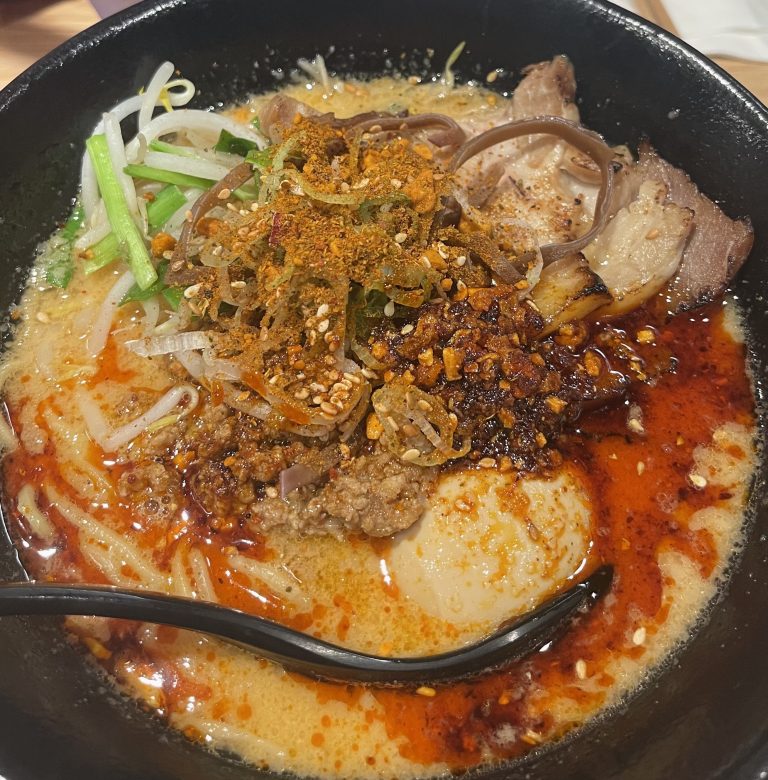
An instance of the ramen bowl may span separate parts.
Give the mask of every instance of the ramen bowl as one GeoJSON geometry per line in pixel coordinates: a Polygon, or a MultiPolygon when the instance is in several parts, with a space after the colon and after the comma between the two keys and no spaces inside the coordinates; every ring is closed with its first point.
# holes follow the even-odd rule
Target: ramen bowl
{"type": "MultiPolygon", "coordinates": [[[[65,218],[77,190],[82,144],[104,110],[144,84],[161,60],[170,59],[199,89],[194,105],[219,107],[280,84],[298,58],[320,52],[334,71],[358,76],[396,71],[430,76],[457,42],[466,39],[467,49],[457,68],[460,79],[482,78],[494,68],[504,70],[493,86],[501,92],[514,87],[521,67],[564,52],[575,63],[582,121],[612,141],[635,145],[648,135],[665,158],[684,169],[731,216],[750,215],[756,232],[753,255],[731,288],[745,310],[758,401],[768,355],[763,291],[768,281],[768,212],[764,205],[764,182],[768,180],[768,111],[713,64],[658,29],[610,5],[592,0],[487,0],[481,4],[457,0],[355,4],[338,0],[269,5],[240,0],[147,2],[96,26],[55,50],[0,93],[0,175],[0,263],[6,280],[0,292],[0,308],[7,312],[18,299],[37,245],[65,218]]],[[[768,675],[764,674],[765,638],[768,634],[768,514],[764,463],[753,486],[746,544],[733,565],[729,582],[685,645],[625,703],[565,739],[509,765],[484,770],[476,775],[491,778],[758,778],[768,769],[768,675]]],[[[114,692],[69,643],[55,620],[3,618],[0,622],[0,773],[8,780],[83,777],[122,779],[251,778],[256,770],[231,757],[206,752],[114,692]]],[[[8,538],[0,539],[0,579],[18,579],[24,574],[8,538]]]]}

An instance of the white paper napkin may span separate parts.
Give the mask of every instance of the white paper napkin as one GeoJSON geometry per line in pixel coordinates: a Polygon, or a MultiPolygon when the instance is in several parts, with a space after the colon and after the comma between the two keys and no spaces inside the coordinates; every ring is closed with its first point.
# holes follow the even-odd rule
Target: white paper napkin
{"type": "MultiPolygon", "coordinates": [[[[751,60],[768,62],[768,0],[661,0],[679,36],[693,47],[708,55],[722,55],[751,60]]],[[[612,0],[615,4],[635,12],[642,10],[634,0],[612,0]]]]}

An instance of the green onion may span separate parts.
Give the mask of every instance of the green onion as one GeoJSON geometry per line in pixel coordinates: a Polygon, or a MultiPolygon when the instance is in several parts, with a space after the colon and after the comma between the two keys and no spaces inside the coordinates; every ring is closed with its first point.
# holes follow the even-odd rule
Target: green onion
{"type": "Polygon", "coordinates": [[[126,173],[134,178],[138,178],[162,182],[179,186],[207,190],[215,183],[213,179],[208,179],[177,172],[160,169],[144,165],[130,164],[124,169],[126,173]]]}
{"type": "Polygon", "coordinates": [[[251,163],[255,167],[264,170],[271,165],[274,147],[269,147],[262,150],[255,149],[248,152],[246,156],[246,161],[251,163]]]}
{"type": "Polygon", "coordinates": [[[147,216],[149,228],[153,231],[162,227],[174,213],[175,214],[186,202],[186,198],[179,188],[175,185],[169,185],[158,192],[154,200],[147,204],[147,216]]]}
{"type": "Polygon", "coordinates": [[[110,233],[90,248],[92,254],[91,258],[85,261],[84,266],[84,270],[87,276],[108,265],[120,256],[120,248],[119,243],[114,233],[110,233]]]}
{"type": "Polygon", "coordinates": [[[86,142],[86,147],[91,159],[112,230],[121,246],[124,246],[128,256],[128,263],[139,287],[145,289],[151,286],[157,279],[157,274],[152,264],[144,239],[130,214],[126,200],[112,163],[106,138],[102,133],[91,137],[86,142]]]}
{"type": "Polygon", "coordinates": [[[229,132],[225,129],[223,129],[215,146],[214,151],[237,155],[245,157],[250,152],[258,149],[258,145],[253,141],[243,138],[238,137],[229,132]]]}
{"type": "Polygon", "coordinates": [[[162,291],[161,294],[174,311],[177,311],[182,300],[184,292],[182,288],[174,287],[168,287],[162,291]]]}
{"type": "MultiPolygon", "coordinates": [[[[209,189],[214,185],[214,180],[156,168],[150,166],[130,164],[124,168],[126,173],[134,178],[139,178],[167,183],[184,187],[190,187],[205,190],[209,189]]],[[[253,200],[258,194],[253,187],[244,186],[232,192],[239,200],[253,200]]]]}
{"type": "Polygon", "coordinates": [[[54,241],[58,242],[49,255],[45,271],[45,278],[47,283],[55,287],[66,288],[71,280],[74,270],[73,245],[74,239],[78,231],[83,226],[84,214],[82,207],[77,205],[54,241]]]}
{"type": "Polygon", "coordinates": [[[138,285],[134,284],[128,291],[120,302],[121,306],[130,302],[139,302],[148,300],[161,293],[168,303],[176,310],[183,296],[183,289],[169,287],[164,280],[169,262],[164,260],[160,262],[157,268],[158,278],[151,286],[145,289],[141,289],[138,285]]]}
{"type": "Polygon", "coordinates": [[[199,156],[193,148],[180,146],[172,144],[155,139],[148,144],[150,150],[186,157],[195,158],[199,158],[199,156]]]}
{"type": "Polygon", "coordinates": [[[252,120],[251,119],[251,124],[257,131],[261,132],[261,124],[260,120],[258,116],[254,116],[252,120]]]}

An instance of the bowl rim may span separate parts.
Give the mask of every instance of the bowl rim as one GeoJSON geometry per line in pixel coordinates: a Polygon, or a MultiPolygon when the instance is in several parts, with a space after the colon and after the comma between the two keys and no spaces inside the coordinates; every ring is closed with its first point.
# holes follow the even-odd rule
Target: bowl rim
{"type": "MultiPolygon", "coordinates": [[[[98,45],[136,23],[193,2],[201,4],[207,0],[140,0],[142,1],[99,21],[62,43],[39,59],[0,90],[0,115],[9,110],[15,101],[29,90],[34,82],[50,71],[62,66],[85,50],[98,45]]],[[[677,36],[638,14],[623,8],[607,0],[567,0],[577,6],[581,6],[588,13],[598,15],[621,23],[635,34],[655,38],[661,43],[661,48],[676,55],[701,71],[734,96],[750,114],[768,130],[768,107],[745,86],[721,66],[677,36]]]]}
{"type": "MultiPolygon", "coordinates": [[[[742,118],[757,127],[768,137],[768,106],[721,66],[670,32],[650,21],[607,0],[566,0],[587,15],[596,16],[626,29],[634,36],[656,42],[658,49],[687,64],[711,84],[712,88],[723,90],[736,100],[744,112],[742,118]]],[[[136,4],[97,22],[60,44],[28,67],[0,90],[0,119],[28,92],[34,89],[34,82],[63,67],[92,48],[106,44],[124,30],[158,16],[173,12],[180,6],[210,4],[213,0],[143,0],[136,4]]],[[[751,758],[758,762],[759,768],[768,766],[768,744],[755,750],[751,758]]],[[[764,422],[768,419],[766,407],[761,404],[764,412],[758,415],[758,428],[763,428],[763,439],[768,435],[764,422]]],[[[525,759],[519,766],[525,768],[525,759]]],[[[470,5],[473,0],[464,0],[470,5]]],[[[528,757],[533,758],[537,750],[528,757]]],[[[0,532],[3,527],[0,518],[0,532]]]]}

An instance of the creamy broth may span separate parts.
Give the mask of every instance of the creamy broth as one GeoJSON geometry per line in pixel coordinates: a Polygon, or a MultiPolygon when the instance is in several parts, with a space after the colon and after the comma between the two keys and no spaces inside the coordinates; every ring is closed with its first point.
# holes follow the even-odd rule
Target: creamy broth
{"type": "MultiPolygon", "coordinates": [[[[716,593],[726,567],[742,542],[748,486],[756,463],[753,397],[738,310],[728,298],[669,321],[645,307],[612,323],[629,337],[652,327],[655,344],[675,356],[676,370],[630,389],[627,402],[583,414],[576,428],[558,443],[563,463],[547,474],[531,475],[465,466],[442,473],[420,522],[393,538],[302,536],[281,527],[259,533],[246,523],[228,522],[214,530],[196,520],[190,506],[167,506],[154,516],[142,515],[118,490],[126,458],[102,451],[89,437],[76,398],[85,390],[111,422],[134,418],[178,380],[163,359],[142,359],[124,346],[143,334],[143,310],[134,303],[120,308],[107,347],[96,359],[88,356],[86,329],[120,274],[108,268],[86,277],[79,268],[67,290],[46,289],[35,273],[21,303],[16,339],[5,360],[5,398],[20,446],[6,455],[4,483],[12,533],[33,576],[56,580],[122,584],[217,600],[356,649],[386,655],[419,655],[444,651],[481,638],[506,618],[523,613],[601,561],[615,565],[613,591],[559,641],[540,654],[476,681],[413,690],[385,689],[312,681],[215,640],[184,631],[104,619],[70,618],[67,626],[119,685],[188,736],[214,749],[232,751],[253,764],[319,777],[424,777],[485,763],[511,759],[563,735],[632,692],[692,631],[716,593]]],[[[442,112],[482,130],[502,112],[508,99],[476,86],[455,87],[387,78],[365,83],[350,81],[328,98],[319,87],[289,86],[284,92],[340,116],[395,107],[442,112]]],[[[270,96],[260,96],[230,113],[238,122],[250,120],[270,96]]]]}

